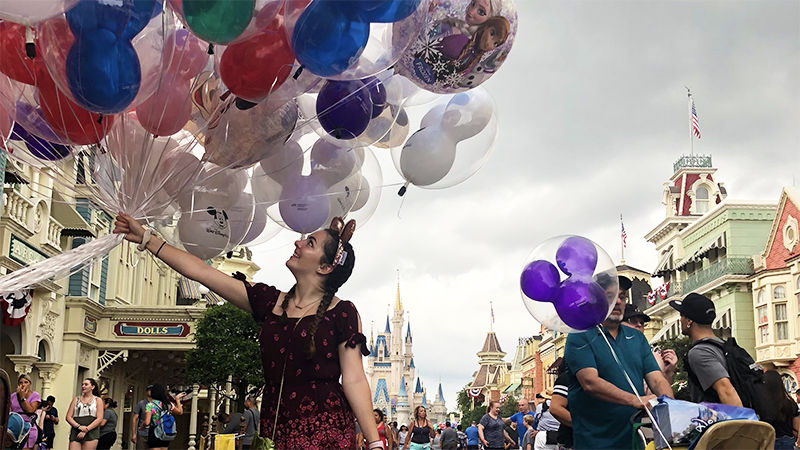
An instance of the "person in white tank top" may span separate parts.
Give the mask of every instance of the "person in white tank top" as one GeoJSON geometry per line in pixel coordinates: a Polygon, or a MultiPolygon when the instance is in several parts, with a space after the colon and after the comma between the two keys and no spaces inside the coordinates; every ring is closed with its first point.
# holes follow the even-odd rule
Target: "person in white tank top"
{"type": "Polygon", "coordinates": [[[73,399],[68,409],[66,420],[71,425],[69,450],[95,450],[98,443],[100,423],[102,422],[104,405],[99,395],[99,387],[96,381],[90,377],[82,381],[81,388],[81,395],[73,399]]]}

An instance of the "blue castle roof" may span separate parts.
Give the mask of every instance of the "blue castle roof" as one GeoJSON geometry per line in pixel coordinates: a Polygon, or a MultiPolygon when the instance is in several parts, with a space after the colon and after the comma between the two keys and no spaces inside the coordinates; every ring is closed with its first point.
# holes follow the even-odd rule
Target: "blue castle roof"
{"type": "Polygon", "coordinates": [[[438,396],[440,401],[444,402],[444,398],[443,393],[441,382],[440,381],[438,388],[438,396]]]}
{"type": "Polygon", "coordinates": [[[404,376],[402,376],[400,382],[400,386],[398,396],[398,398],[407,398],[408,396],[407,391],[405,385],[404,376]]]}
{"type": "Polygon", "coordinates": [[[421,406],[428,408],[426,396],[425,392],[423,395],[421,406]]]}
{"type": "Polygon", "coordinates": [[[421,381],[419,377],[418,376],[415,390],[415,394],[416,393],[424,392],[423,391],[421,384],[421,381]]]}
{"type": "Polygon", "coordinates": [[[380,378],[377,383],[374,395],[373,403],[377,403],[381,397],[387,404],[389,401],[388,391],[385,378],[380,378]]]}
{"type": "Polygon", "coordinates": [[[415,365],[413,357],[412,356],[409,366],[411,368],[415,368],[415,365]]]}
{"type": "Polygon", "coordinates": [[[385,333],[391,333],[390,326],[390,324],[389,315],[387,314],[386,322],[385,333]]]}

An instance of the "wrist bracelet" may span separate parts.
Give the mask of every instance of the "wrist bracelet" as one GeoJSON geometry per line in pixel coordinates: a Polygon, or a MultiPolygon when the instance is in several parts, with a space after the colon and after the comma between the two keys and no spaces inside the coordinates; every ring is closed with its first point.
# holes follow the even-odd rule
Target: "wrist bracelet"
{"type": "Polygon", "coordinates": [[[159,253],[166,243],[165,239],[164,241],[163,239],[162,243],[157,250],[154,255],[157,258],[159,254],[159,253]]]}
{"type": "Polygon", "coordinates": [[[146,228],[144,232],[143,237],[141,243],[137,246],[137,250],[142,251],[144,251],[149,241],[151,236],[151,232],[150,230],[146,228]]]}
{"type": "Polygon", "coordinates": [[[383,443],[381,440],[377,440],[377,441],[370,442],[368,445],[368,449],[374,449],[379,448],[383,449],[384,447],[383,443]]]}

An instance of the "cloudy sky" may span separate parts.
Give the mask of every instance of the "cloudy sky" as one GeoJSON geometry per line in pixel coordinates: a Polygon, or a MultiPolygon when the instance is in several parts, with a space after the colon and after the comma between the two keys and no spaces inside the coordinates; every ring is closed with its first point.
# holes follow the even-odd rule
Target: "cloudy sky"
{"type": "MultiPolygon", "coordinates": [[[[409,189],[401,210],[396,186],[384,188],[377,212],[352,238],[358,262],[353,276],[338,294],[357,303],[367,336],[373,321],[376,331],[382,330],[396,291],[396,272],[399,268],[402,301],[411,321],[416,365],[431,396],[441,378],[449,410],[455,409],[456,392],[469,382],[477,366],[477,354],[490,327],[489,301],[494,301],[495,330],[509,361],[519,337],[537,334],[540,328],[521,302],[517,279],[530,251],[547,238],[561,234],[578,234],[595,240],[619,262],[619,214],[623,214],[628,235],[627,264],[649,271],[657,264],[654,247],[642,238],[665,217],[660,201],[662,185],[672,174],[672,163],[689,149],[686,85],[694,92],[703,138],[694,145],[695,153],[712,154],[717,180],[725,183],[731,199],[778,201],[782,186],[800,183],[800,1],[695,1],[519,0],[519,32],[508,61],[485,86],[495,99],[499,113],[500,133],[491,159],[476,175],[464,183],[445,190],[409,189]]],[[[256,278],[288,290],[293,281],[283,262],[291,255],[294,234],[284,232],[253,250],[262,269],[256,278]]],[[[384,150],[381,158],[385,184],[402,182],[384,150]]]]}

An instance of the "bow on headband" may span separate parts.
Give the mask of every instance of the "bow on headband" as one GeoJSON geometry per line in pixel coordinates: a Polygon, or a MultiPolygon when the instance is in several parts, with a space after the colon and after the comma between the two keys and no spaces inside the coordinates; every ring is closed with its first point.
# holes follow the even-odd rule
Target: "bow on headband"
{"type": "Polygon", "coordinates": [[[343,265],[348,255],[346,251],[343,250],[344,244],[348,243],[352,236],[355,230],[356,224],[355,220],[351,219],[345,224],[342,218],[336,216],[332,221],[329,228],[337,233],[340,239],[337,247],[337,251],[334,260],[334,265],[343,265]]]}

